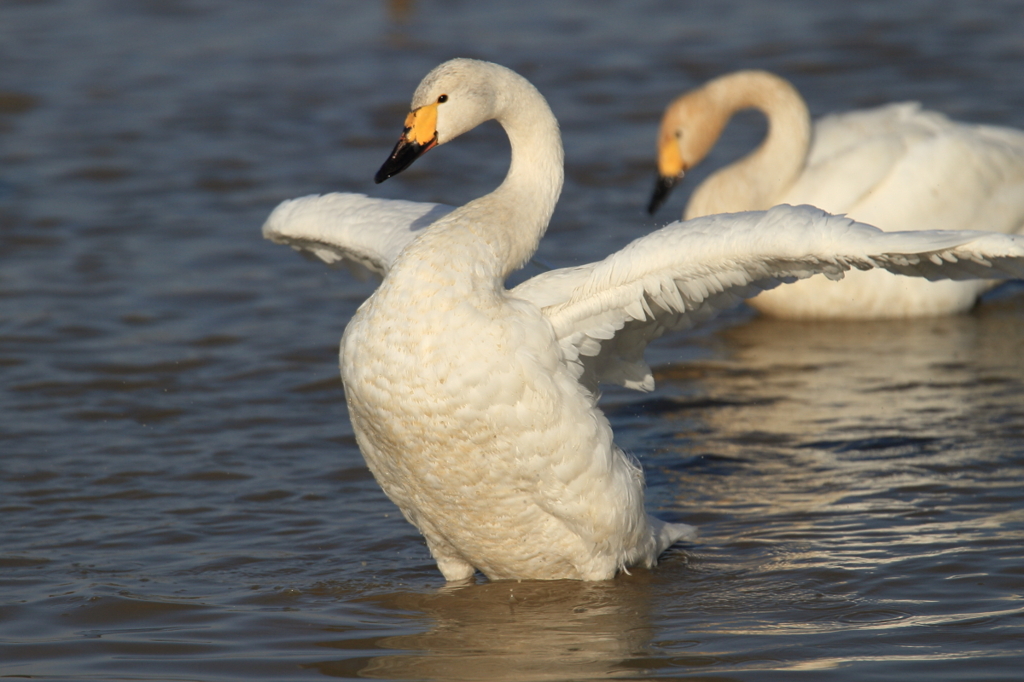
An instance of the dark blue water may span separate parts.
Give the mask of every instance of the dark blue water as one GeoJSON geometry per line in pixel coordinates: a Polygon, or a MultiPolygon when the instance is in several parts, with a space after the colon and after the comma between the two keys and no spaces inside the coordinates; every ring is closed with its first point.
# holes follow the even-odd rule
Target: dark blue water
{"type": "MultiPolygon", "coordinates": [[[[654,138],[662,107],[683,90],[731,69],[759,66],[788,76],[804,94],[814,114],[914,98],[955,118],[1024,128],[1024,13],[1019,2],[604,1],[435,2],[7,0],[0,7],[0,678],[59,680],[306,680],[324,677],[398,679],[1017,680],[1024,648],[1024,285],[1003,286],[968,316],[911,322],[798,324],[758,319],[745,308],[651,349],[659,388],[649,395],[610,390],[603,401],[622,445],[644,461],[652,511],[700,527],[699,542],[670,552],[659,567],[602,583],[491,583],[448,589],[418,536],[377,488],[356,449],[337,374],[336,345],[348,318],[374,286],[261,240],[259,228],[269,211],[283,198],[335,190],[458,204],[492,190],[507,170],[508,145],[494,124],[430,154],[401,176],[376,187],[371,178],[398,136],[413,88],[432,66],[455,55],[492,59],[524,73],[548,97],[566,138],[567,184],[540,257],[557,266],[597,259],[657,224],[642,213],[652,183],[654,138]]],[[[674,195],[663,215],[677,215],[703,174],[746,150],[764,130],[756,115],[733,124],[711,159],[674,195]]]]}

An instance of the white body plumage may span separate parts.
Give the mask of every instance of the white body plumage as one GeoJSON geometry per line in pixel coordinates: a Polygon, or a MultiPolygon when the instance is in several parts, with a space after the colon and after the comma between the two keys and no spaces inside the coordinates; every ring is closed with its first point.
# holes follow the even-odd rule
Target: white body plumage
{"type": "Polygon", "coordinates": [[[339,194],[284,201],[264,224],[264,236],[332,262],[354,261],[384,276],[382,284],[351,319],[341,343],[341,371],[358,444],[381,487],[423,535],[445,578],[461,581],[479,570],[491,578],[606,579],[630,565],[653,565],[666,546],[694,534],[691,526],[663,522],[644,512],[643,476],[638,466],[614,444],[611,429],[595,398],[599,381],[650,391],[655,383],[642,355],[648,342],[667,331],[688,327],[762,290],[818,273],[840,279],[848,269],[884,268],[901,274],[932,278],[1024,276],[1024,238],[973,232],[884,232],[813,208],[781,206],[762,212],[710,216],[668,226],[639,239],[600,262],[542,273],[508,291],[504,279],[533,254],[546,228],[562,185],[562,151],[557,125],[542,96],[525,80],[502,66],[469,60],[452,60],[432,71],[417,90],[405,132],[391,159],[408,166],[407,146],[440,144],[493,117],[509,132],[513,158],[505,182],[495,191],[460,208],[339,194]]]}

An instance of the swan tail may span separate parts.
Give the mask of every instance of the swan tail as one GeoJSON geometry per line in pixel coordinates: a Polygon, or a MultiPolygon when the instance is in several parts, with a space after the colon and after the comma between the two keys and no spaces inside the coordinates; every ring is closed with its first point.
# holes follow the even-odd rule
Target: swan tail
{"type": "Polygon", "coordinates": [[[654,537],[656,545],[655,558],[678,541],[693,541],[697,536],[697,528],[686,524],[665,522],[652,516],[648,516],[648,521],[654,537]]]}

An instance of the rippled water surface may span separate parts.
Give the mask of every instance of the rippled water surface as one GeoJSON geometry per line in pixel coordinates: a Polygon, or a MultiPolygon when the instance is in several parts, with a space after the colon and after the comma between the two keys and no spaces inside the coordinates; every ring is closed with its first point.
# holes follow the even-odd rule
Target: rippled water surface
{"type": "MultiPolygon", "coordinates": [[[[1019,680],[1024,649],[1024,285],[1004,285],[968,316],[911,322],[799,325],[758,319],[745,307],[651,349],[659,389],[646,395],[610,389],[603,401],[622,445],[641,458],[649,475],[649,506],[664,517],[700,526],[699,542],[670,551],[659,567],[600,583],[492,583],[446,588],[418,535],[379,491],[356,449],[336,369],[336,345],[348,318],[374,286],[261,240],[261,221],[282,198],[334,190],[460,203],[493,189],[507,170],[508,145],[494,124],[432,153],[403,175],[378,187],[370,180],[396,139],[414,86],[432,66],[455,55],[492,59],[521,71],[548,97],[566,138],[567,184],[540,256],[556,266],[594,260],[656,225],[641,212],[652,183],[654,135],[661,108],[681,90],[733,68],[761,66],[785,74],[801,88],[814,114],[912,98],[956,118],[1024,128],[1024,10],[1019,2],[614,1],[230,2],[224,0],[0,0],[0,671],[0,678],[79,680],[308,680],[320,677],[461,680],[667,679],[1019,680]]],[[[734,124],[707,167],[727,162],[759,138],[764,124],[753,114],[734,124]]],[[[677,216],[701,168],[662,214],[677,216]]]]}

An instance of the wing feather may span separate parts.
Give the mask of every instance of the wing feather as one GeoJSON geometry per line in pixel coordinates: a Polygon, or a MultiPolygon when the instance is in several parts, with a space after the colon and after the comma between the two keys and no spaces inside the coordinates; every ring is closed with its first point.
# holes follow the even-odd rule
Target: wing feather
{"type": "Polygon", "coordinates": [[[324,195],[313,195],[284,201],[274,209],[263,226],[263,236],[273,242],[290,246],[294,249],[330,264],[357,264],[383,277],[397,256],[419,231],[454,209],[441,204],[370,198],[362,194],[332,193],[324,195]]]}
{"type": "Polygon", "coordinates": [[[667,331],[688,328],[764,290],[819,273],[838,280],[846,270],[881,268],[903,275],[936,279],[1011,278],[1024,277],[1024,237],[971,231],[883,232],[869,226],[807,206],[778,206],[766,211],[717,215],[672,224],[638,239],[601,262],[564,271],[553,271],[529,280],[511,293],[529,299],[543,289],[542,306],[581,381],[595,390],[598,382],[614,383],[641,390],[653,389],[653,377],[642,356],[647,344],[667,331]]]}
{"type": "MultiPolygon", "coordinates": [[[[933,279],[1024,278],[1024,237],[969,231],[882,232],[870,226],[808,206],[780,206],[764,211],[714,215],[671,224],[636,240],[600,262],[543,272],[514,288],[509,294],[532,302],[545,312],[562,346],[564,358],[583,383],[594,391],[602,381],[640,390],[653,390],[654,382],[643,356],[648,343],[667,332],[692,327],[764,290],[817,274],[840,280],[846,270],[882,268],[898,274],[933,279]]],[[[439,204],[368,198],[359,194],[312,195],[283,202],[271,214],[262,228],[265,237],[332,264],[356,264],[383,277],[404,247],[424,228],[454,208],[439,204]]]]}

